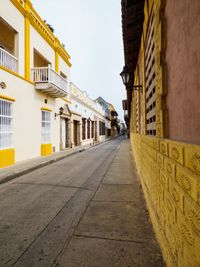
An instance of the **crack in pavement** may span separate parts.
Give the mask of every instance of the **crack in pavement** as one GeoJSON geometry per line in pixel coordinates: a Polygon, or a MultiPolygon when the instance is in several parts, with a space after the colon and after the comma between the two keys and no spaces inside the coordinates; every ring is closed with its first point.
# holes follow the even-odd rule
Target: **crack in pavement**
{"type": "Polygon", "coordinates": [[[146,242],[139,240],[132,240],[115,238],[111,238],[96,236],[84,235],[80,234],[76,234],[72,236],[77,237],[86,238],[99,239],[104,240],[115,241],[124,242],[135,243],[146,244],[146,242]]]}
{"type": "Polygon", "coordinates": [[[49,184],[35,183],[19,182],[15,182],[12,184],[16,184],[29,185],[41,186],[45,186],[60,187],[74,189],[79,189],[91,191],[93,190],[80,186],[81,187],[77,186],[73,186],[58,184],[49,184]]]}
{"type": "MultiPolygon", "coordinates": [[[[76,218],[76,214],[75,213],[74,218],[71,218],[70,226],[66,233],[64,243],[63,241],[62,247],[55,257],[51,260],[53,261],[52,266],[56,264],[57,260],[62,253],[64,249],[69,243],[80,221],[88,207],[92,199],[99,187],[105,175],[111,164],[114,159],[113,155],[113,153],[115,157],[116,151],[116,147],[113,148],[113,149],[93,172],[82,185],[84,189],[82,190],[82,189],[78,187],[76,192],[74,194],[63,206],[56,214],[40,232],[26,248],[15,261],[12,265],[13,266],[17,265],[22,259],[23,262],[23,258],[26,254],[27,253],[31,252],[31,247],[34,247],[34,245],[39,239],[40,237],[42,240],[42,235],[45,235],[45,233],[52,224],[57,223],[56,220],[60,214],[61,217],[64,216],[60,213],[64,213],[64,211],[69,212],[71,208],[71,213],[73,213],[73,210],[71,207],[73,207],[73,204],[77,201],[81,201],[80,195],[82,191],[86,191],[91,192],[92,196],[89,196],[89,199],[86,199],[86,204],[83,208],[85,209],[83,211],[80,209],[81,214],[77,214],[78,218],[76,218]],[[95,173],[98,173],[98,170],[102,170],[105,166],[107,164],[105,164],[109,159],[109,163],[110,161],[110,157],[112,159],[111,163],[108,164],[107,168],[104,171],[102,175],[96,175],[97,179],[96,184],[97,182],[98,186],[95,186],[94,190],[90,190],[87,189],[85,190],[86,186],[83,186],[89,184],[94,180],[95,173]],[[98,180],[101,179],[101,181],[98,180]],[[92,193],[94,191],[93,195],[92,193]]],[[[79,213],[77,212],[79,211],[74,211],[75,212],[79,213]]]]}

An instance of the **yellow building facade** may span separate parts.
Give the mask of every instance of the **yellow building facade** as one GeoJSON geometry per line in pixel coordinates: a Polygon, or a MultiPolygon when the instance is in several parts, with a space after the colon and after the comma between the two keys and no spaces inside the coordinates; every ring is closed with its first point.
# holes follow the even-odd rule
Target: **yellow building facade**
{"type": "MultiPolygon", "coordinates": [[[[198,133],[200,127],[198,113],[198,107],[195,100],[200,94],[192,92],[190,101],[193,101],[193,116],[197,119],[193,121],[197,130],[188,136],[183,127],[178,129],[179,137],[174,137],[173,134],[176,130],[175,126],[172,127],[173,115],[169,110],[172,106],[170,98],[171,91],[170,91],[172,72],[173,66],[168,55],[171,53],[170,40],[172,35],[170,22],[173,26],[177,34],[181,32],[180,25],[176,24],[176,19],[168,21],[169,11],[173,14],[173,1],[155,0],[148,1],[140,1],[143,6],[143,19],[141,36],[141,40],[136,61],[133,70],[132,91],[129,86],[127,90],[130,104],[129,112],[130,126],[130,137],[134,158],[136,162],[138,173],[141,179],[142,186],[147,205],[155,232],[160,244],[165,262],[167,267],[196,267],[200,266],[200,148],[199,144],[200,140],[198,133]],[[142,91],[137,90],[133,90],[134,86],[142,85],[142,91]],[[131,99],[129,96],[131,90],[131,99]]],[[[126,17],[123,27],[125,38],[129,35],[125,25],[128,18],[128,9],[130,14],[130,8],[138,8],[135,6],[129,6],[122,1],[122,16],[126,17]]],[[[173,105],[175,116],[179,109],[186,113],[188,108],[181,104],[173,105]]],[[[128,66],[130,58],[127,51],[126,42],[124,38],[125,52],[125,60],[128,66]]],[[[174,80],[179,80],[179,73],[178,68],[173,71],[174,80]]],[[[181,5],[186,9],[187,5],[177,1],[177,8],[181,5]]],[[[179,51],[184,45],[185,35],[180,43],[179,51]]],[[[177,116],[177,125],[181,123],[182,118],[177,116]]],[[[188,72],[180,74],[190,76],[190,71],[188,68],[188,72]]],[[[174,54],[178,62],[181,55],[174,54]]],[[[191,9],[191,16],[196,14],[196,11],[191,9]]],[[[188,88],[182,88],[182,93],[184,94],[188,88]]],[[[188,122],[183,120],[184,128],[188,122]]],[[[199,50],[197,46],[195,49],[199,55],[199,50]]],[[[196,64],[195,67],[197,70],[200,66],[196,64]]],[[[180,98],[180,92],[175,97],[180,98]]],[[[196,7],[200,7],[196,0],[196,7]]],[[[182,13],[182,20],[186,19],[182,13]]],[[[192,5],[193,4],[188,2],[188,7],[192,5]]],[[[199,87],[198,83],[194,86],[199,87]]],[[[176,87],[172,90],[178,90],[176,87]]]]}

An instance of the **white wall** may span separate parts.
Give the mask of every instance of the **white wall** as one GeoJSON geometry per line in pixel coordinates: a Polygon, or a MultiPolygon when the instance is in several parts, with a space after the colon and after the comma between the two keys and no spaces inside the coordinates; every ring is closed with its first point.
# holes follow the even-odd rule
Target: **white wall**
{"type": "Polygon", "coordinates": [[[52,68],[55,69],[55,52],[53,48],[48,44],[42,36],[40,36],[38,32],[31,26],[30,27],[30,61],[31,69],[34,65],[34,49],[35,49],[45,58],[52,64],[52,68]]]}
{"type": "Polygon", "coordinates": [[[17,99],[13,104],[13,146],[15,149],[16,161],[24,160],[40,156],[41,138],[41,107],[47,107],[52,109],[51,115],[52,129],[52,144],[58,152],[60,148],[60,118],[59,116],[55,118],[54,114],[59,112],[59,108],[65,104],[64,100],[51,98],[44,94],[38,93],[35,89],[33,85],[5,71],[0,69],[0,73],[1,81],[5,82],[7,86],[6,90],[1,90],[0,93],[2,95],[11,97],[17,99]],[[44,100],[47,99],[48,103],[46,105],[44,100]]]}
{"type": "Polygon", "coordinates": [[[10,1],[6,0],[0,0],[0,17],[2,17],[18,34],[18,49],[16,57],[18,58],[18,70],[19,74],[23,76],[24,74],[24,53],[25,47],[24,49],[25,44],[24,37],[24,17],[16,8],[10,1]]]}
{"type": "Polygon", "coordinates": [[[70,73],[70,68],[64,60],[59,56],[59,71],[63,72],[67,77],[67,80],[69,83],[70,79],[69,81],[70,73]]]}

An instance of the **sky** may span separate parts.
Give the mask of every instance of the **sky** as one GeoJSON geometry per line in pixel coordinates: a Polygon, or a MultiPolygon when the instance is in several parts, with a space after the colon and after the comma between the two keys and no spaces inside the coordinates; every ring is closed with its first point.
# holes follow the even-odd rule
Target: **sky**
{"type": "Polygon", "coordinates": [[[113,104],[119,115],[119,118],[123,120],[122,100],[126,98],[125,91],[121,78],[119,74],[122,70],[124,63],[121,18],[121,0],[76,0],[32,0],[33,6],[42,18],[54,28],[54,34],[59,38],[60,42],[65,44],[65,48],[70,55],[72,64],[70,80],[80,89],[87,92],[90,98],[95,99],[100,95],[108,102],[113,104]]]}

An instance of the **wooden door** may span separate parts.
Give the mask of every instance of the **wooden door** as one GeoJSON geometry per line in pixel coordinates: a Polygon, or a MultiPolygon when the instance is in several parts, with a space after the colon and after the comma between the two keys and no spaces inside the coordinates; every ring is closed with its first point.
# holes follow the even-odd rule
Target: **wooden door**
{"type": "Polygon", "coordinates": [[[74,127],[73,126],[74,130],[73,132],[74,134],[74,145],[77,146],[78,141],[77,143],[78,139],[77,141],[77,121],[74,121],[73,125],[74,127]]]}

